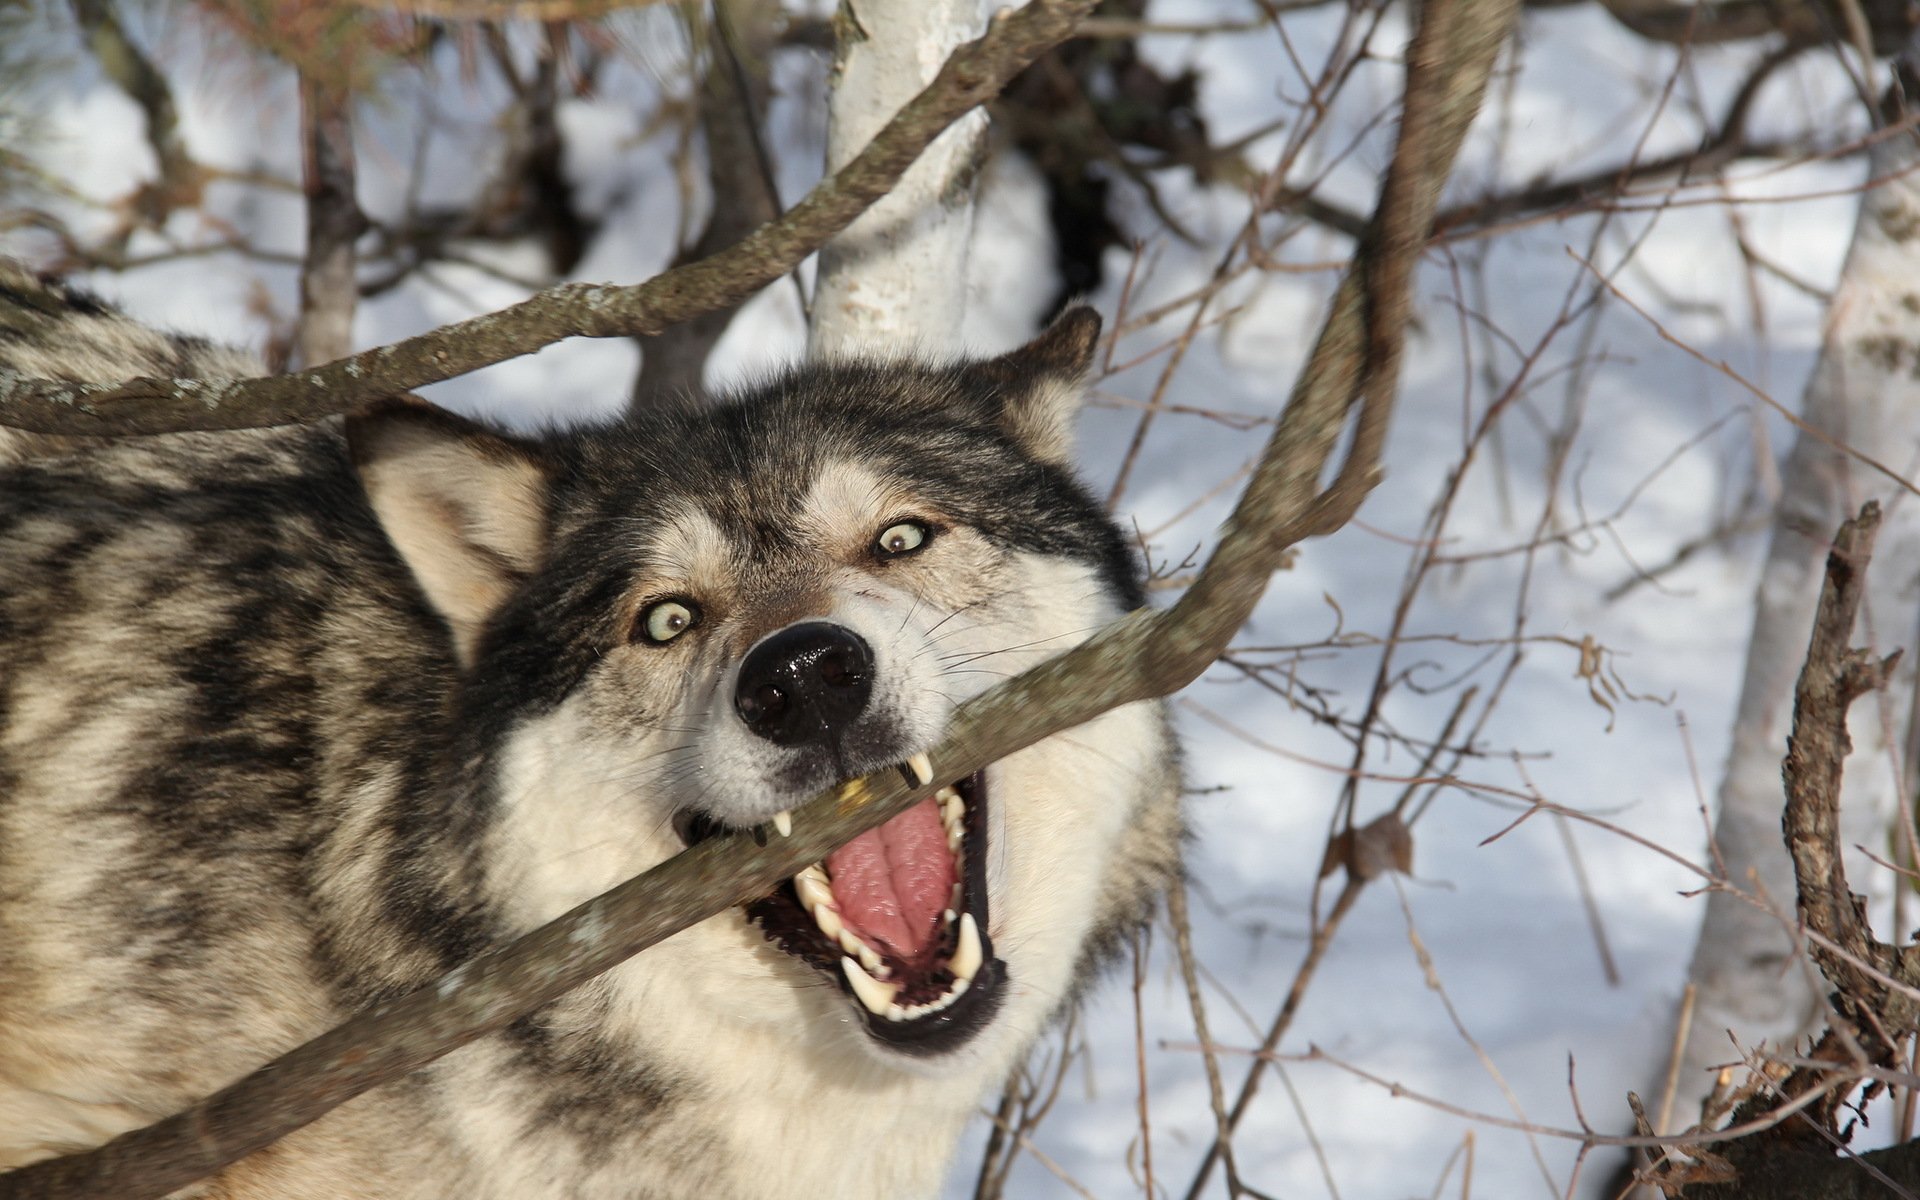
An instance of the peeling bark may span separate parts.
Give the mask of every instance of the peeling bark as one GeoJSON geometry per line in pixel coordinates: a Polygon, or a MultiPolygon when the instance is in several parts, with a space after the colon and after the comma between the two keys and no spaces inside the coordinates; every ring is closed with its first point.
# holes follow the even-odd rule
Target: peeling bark
{"type": "MultiPolygon", "coordinates": [[[[977,168],[984,149],[986,120],[976,111],[946,130],[892,191],[822,250],[812,313],[810,352],[818,357],[862,352],[895,353],[911,346],[932,354],[958,351],[966,303],[965,284],[977,168]]],[[[842,169],[904,99],[925,85],[954,46],[975,35],[982,25],[979,0],[842,0],[833,22],[836,46],[830,86],[827,161],[829,172],[842,169]]]]}

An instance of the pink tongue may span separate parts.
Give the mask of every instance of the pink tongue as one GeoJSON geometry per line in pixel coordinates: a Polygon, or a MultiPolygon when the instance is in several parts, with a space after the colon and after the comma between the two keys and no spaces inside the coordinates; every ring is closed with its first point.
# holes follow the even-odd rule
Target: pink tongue
{"type": "Polygon", "coordinates": [[[842,922],[869,944],[905,961],[919,958],[933,943],[957,877],[937,802],[930,797],[877,828],[866,832],[828,856],[826,866],[842,922]]]}

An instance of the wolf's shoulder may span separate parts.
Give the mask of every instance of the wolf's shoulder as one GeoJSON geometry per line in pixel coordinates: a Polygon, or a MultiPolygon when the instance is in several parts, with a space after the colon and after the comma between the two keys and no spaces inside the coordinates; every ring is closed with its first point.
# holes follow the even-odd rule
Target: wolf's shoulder
{"type": "Polygon", "coordinates": [[[253,377],[264,373],[264,364],[253,354],[194,336],[158,329],[135,320],[81,287],[38,275],[16,261],[0,258],[0,368],[28,377],[79,383],[112,383],[136,377],[202,378],[253,377]]]}

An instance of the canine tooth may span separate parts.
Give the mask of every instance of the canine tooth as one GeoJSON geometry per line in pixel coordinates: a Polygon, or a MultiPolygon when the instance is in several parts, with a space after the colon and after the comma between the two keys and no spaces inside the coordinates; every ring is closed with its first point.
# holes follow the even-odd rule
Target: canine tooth
{"type": "Polygon", "coordinates": [[[950,969],[959,981],[971,981],[982,965],[983,955],[979,932],[973,916],[970,912],[961,915],[957,948],[949,964],[950,969]]]}
{"type": "Polygon", "coordinates": [[[792,828],[792,819],[790,810],[782,810],[773,815],[772,822],[777,832],[783,837],[791,836],[792,828]]]}
{"type": "Polygon", "coordinates": [[[899,985],[881,982],[873,978],[852,958],[844,956],[841,960],[842,969],[858,1000],[870,1011],[878,1015],[886,1014],[899,990],[899,985]]]}
{"type": "Polygon", "coordinates": [[[933,773],[929,755],[922,753],[913,755],[905,760],[906,766],[910,768],[919,785],[924,786],[932,781],[933,773]]]}
{"type": "Polygon", "coordinates": [[[794,877],[795,888],[803,906],[810,911],[823,907],[834,907],[834,896],[830,886],[822,875],[804,871],[794,877]]]}
{"type": "Polygon", "coordinates": [[[831,940],[837,941],[844,928],[836,909],[829,905],[822,905],[812,910],[812,915],[823,934],[831,940]]]}

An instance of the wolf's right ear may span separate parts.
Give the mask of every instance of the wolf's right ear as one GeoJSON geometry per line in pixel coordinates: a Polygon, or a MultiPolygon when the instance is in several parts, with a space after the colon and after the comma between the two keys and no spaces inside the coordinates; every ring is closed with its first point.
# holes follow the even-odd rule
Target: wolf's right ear
{"type": "Polygon", "coordinates": [[[1042,333],[1025,345],[1006,354],[974,364],[972,369],[991,381],[1001,401],[1000,422],[1017,444],[1041,461],[1068,466],[1072,457],[1072,427],[1086,393],[1086,381],[1103,322],[1093,308],[1078,304],[1058,316],[1042,333]]]}
{"type": "Polygon", "coordinates": [[[382,401],[347,418],[346,433],[350,456],[377,518],[433,606],[449,623],[462,665],[471,664],[482,626],[519,583],[540,566],[545,553],[549,473],[536,449],[416,399],[382,401]]]}

